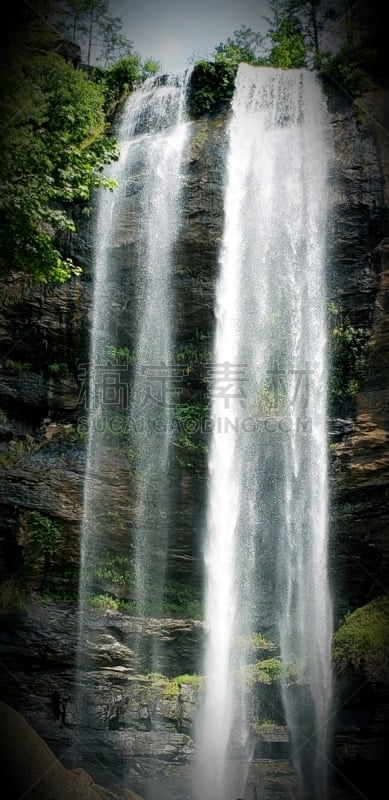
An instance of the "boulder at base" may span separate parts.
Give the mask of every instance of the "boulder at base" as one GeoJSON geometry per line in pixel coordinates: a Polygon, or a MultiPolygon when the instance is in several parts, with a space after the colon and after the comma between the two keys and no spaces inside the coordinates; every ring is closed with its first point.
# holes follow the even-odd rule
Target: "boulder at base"
{"type": "Polygon", "coordinates": [[[81,769],[69,770],[63,766],[40,737],[19,713],[4,703],[0,701],[0,770],[2,786],[7,786],[7,800],[59,800],[102,800],[117,796],[126,800],[142,800],[137,794],[125,789],[117,789],[117,794],[110,789],[106,791],[101,787],[96,785],[90,775],[81,769]]]}

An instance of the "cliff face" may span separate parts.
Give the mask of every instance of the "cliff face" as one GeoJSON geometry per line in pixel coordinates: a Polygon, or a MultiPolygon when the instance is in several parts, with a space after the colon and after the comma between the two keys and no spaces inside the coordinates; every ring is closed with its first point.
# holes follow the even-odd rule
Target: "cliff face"
{"type": "MultiPolygon", "coordinates": [[[[0,375],[0,566],[3,578],[20,577],[24,585],[41,593],[72,593],[76,592],[86,448],[82,384],[83,366],[87,365],[92,295],[91,268],[93,216],[81,216],[80,235],[67,244],[84,266],[84,275],[63,286],[33,287],[22,273],[13,273],[1,284],[0,343],[3,356],[0,375]],[[31,514],[34,510],[54,522],[60,535],[55,550],[44,557],[36,554],[31,514]]],[[[330,180],[329,297],[343,308],[351,324],[364,332],[367,343],[364,376],[355,399],[334,405],[330,422],[331,536],[330,568],[335,600],[335,616],[337,623],[345,612],[386,591],[389,552],[384,530],[388,519],[389,463],[388,434],[389,418],[389,242],[387,226],[389,155],[385,132],[389,127],[386,92],[372,92],[355,103],[335,98],[329,101],[330,123],[335,148],[330,180]]],[[[200,402],[205,390],[204,359],[214,322],[215,285],[223,221],[223,188],[227,114],[223,113],[194,122],[186,156],[186,177],[182,202],[184,223],[175,250],[175,326],[177,349],[192,352],[185,397],[191,403],[200,402]]],[[[201,584],[200,540],[203,523],[206,462],[204,448],[178,445],[173,467],[176,493],[170,524],[170,578],[199,592],[201,584]]],[[[122,553],[135,511],[133,489],[128,487],[128,459],[119,448],[109,444],[99,477],[108,506],[117,516],[110,521],[116,550],[122,553]]],[[[124,698],[118,677],[124,659],[120,624],[112,625],[109,662],[118,671],[113,682],[115,690],[107,693],[106,679],[97,662],[95,695],[105,698],[100,710],[108,728],[124,698]]],[[[195,623],[176,629],[173,620],[168,632],[161,628],[149,634],[170,638],[172,645],[170,671],[194,671],[202,631],[195,623]]],[[[132,344],[136,317],[132,314],[136,284],[132,278],[117,282],[112,301],[120,344],[132,344]]],[[[120,278],[131,252],[136,213],[136,198],[127,196],[121,210],[120,228],[112,257],[113,279],[120,278]]],[[[169,754],[174,759],[179,751],[190,759],[191,741],[174,739],[178,734],[173,721],[169,754]]],[[[70,692],[72,660],[59,653],[60,679],[70,692]]],[[[48,637],[58,641],[58,626],[49,621],[48,637]]],[[[19,663],[16,649],[7,655],[11,665],[19,663]]],[[[111,591],[107,579],[96,590],[111,591]]],[[[40,650],[37,656],[41,676],[44,669],[40,650]]],[[[169,709],[161,711],[168,729],[169,709]]],[[[32,709],[44,730],[41,712],[32,709]]],[[[31,618],[32,631],[43,627],[31,618]]],[[[22,663],[21,675],[31,691],[22,663]]],[[[38,696],[45,693],[39,678],[38,696]]],[[[184,702],[194,702],[189,693],[184,702]]],[[[147,745],[141,755],[147,760],[147,745]]]]}
{"type": "Polygon", "coordinates": [[[389,401],[388,338],[388,258],[387,219],[389,182],[389,151],[386,132],[388,124],[387,92],[376,91],[363,97],[342,121],[335,115],[335,137],[340,193],[339,220],[342,230],[337,233],[335,241],[335,256],[340,248],[341,257],[334,260],[333,285],[334,297],[342,299],[353,323],[365,327],[368,335],[364,376],[349,413],[348,432],[338,441],[334,440],[331,449],[332,514],[332,544],[334,559],[339,558],[340,568],[334,578],[339,615],[347,610],[347,605],[355,607],[386,591],[388,562],[388,542],[385,534],[388,518],[388,489],[389,485],[388,460],[389,401]]]}

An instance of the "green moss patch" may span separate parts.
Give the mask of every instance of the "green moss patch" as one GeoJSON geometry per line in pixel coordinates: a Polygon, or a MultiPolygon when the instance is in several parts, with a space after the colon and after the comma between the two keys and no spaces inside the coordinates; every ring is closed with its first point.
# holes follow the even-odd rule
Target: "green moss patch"
{"type": "Polygon", "coordinates": [[[181,694],[181,684],[189,685],[193,687],[202,687],[204,680],[203,676],[196,674],[185,674],[176,676],[172,678],[167,677],[159,673],[149,673],[144,676],[138,676],[139,679],[148,681],[151,684],[159,688],[163,696],[168,697],[176,697],[181,694]]]}
{"type": "Polygon", "coordinates": [[[333,641],[333,651],[335,660],[346,658],[354,660],[371,655],[389,652],[389,596],[382,596],[359,608],[349,615],[335,633],[333,641]]]}

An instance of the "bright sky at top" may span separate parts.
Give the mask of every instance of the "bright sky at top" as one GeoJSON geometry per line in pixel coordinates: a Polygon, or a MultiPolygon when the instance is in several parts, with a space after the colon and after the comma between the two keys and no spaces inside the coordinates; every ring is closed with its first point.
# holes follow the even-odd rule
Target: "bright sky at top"
{"type": "Polygon", "coordinates": [[[266,32],[268,26],[263,17],[270,16],[267,0],[110,0],[109,7],[110,13],[121,18],[123,24],[122,33],[134,42],[134,48],[144,59],[151,56],[161,62],[163,71],[174,71],[186,67],[193,53],[197,58],[208,57],[219,42],[224,41],[243,25],[250,27],[255,31],[266,32]]]}

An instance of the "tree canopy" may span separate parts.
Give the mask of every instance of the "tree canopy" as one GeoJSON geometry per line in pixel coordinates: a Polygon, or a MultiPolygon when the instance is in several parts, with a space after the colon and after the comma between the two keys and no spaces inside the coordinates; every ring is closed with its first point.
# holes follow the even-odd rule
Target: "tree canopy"
{"type": "Polygon", "coordinates": [[[235,31],[232,37],[228,37],[225,43],[221,42],[215,47],[213,56],[216,63],[221,63],[225,61],[237,64],[241,62],[249,63],[255,65],[263,64],[264,60],[264,48],[265,36],[243,25],[240,29],[235,31]]]}
{"type": "Polygon", "coordinates": [[[241,62],[257,65],[272,66],[285,69],[307,67],[318,71],[330,90],[339,91],[352,96],[373,87],[372,75],[377,71],[375,64],[382,71],[382,56],[370,45],[374,28],[374,14],[369,8],[369,0],[360,0],[359,4],[348,0],[269,0],[270,16],[263,18],[268,27],[266,33],[256,32],[244,26],[216,46],[211,56],[215,64],[236,65],[241,62]]]}
{"type": "Polygon", "coordinates": [[[104,96],[101,88],[89,81],[84,73],[77,70],[58,53],[58,39],[40,16],[16,29],[8,44],[8,52],[4,52],[0,73],[1,115],[3,122],[1,129],[0,194],[1,223],[0,230],[0,265],[3,270],[14,267],[28,271],[38,280],[56,279],[62,281],[70,277],[75,268],[70,260],[62,257],[56,245],[58,233],[65,230],[75,230],[68,204],[89,198],[93,187],[106,183],[102,173],[103,167],[118,156],[115,141],[104,134],[105,119],[103,110],[104,96]]]}
{"type": "Polygon", "coordinates": [[[50,16],[56,28],[69,38],[73,42],[77,43],[80,47],[84,63],[89,65],[96,60],[107,66],[116,59],[124,56],[132,51],[134,43],[122,34],[122,22],[120,18],[112,15],[109,11],[109,0],[61,0],[60,4],[53,5],[50,16]]]}
{"type": "MultiPolygon", "coordinates": [[[[87,71],[77,68],[77,48],[70,49],[48,20],[47,2],[36,0],[33,12],[15,0],[15,14],[10,14],[1,52],[0,77],[1,144],[0,179],[0,268],[2,272],[15,268],[30,272],[36,281],[63,281],[80,271],[78,266],[62,255],[59,243],[62,232],[76,230],[71,207],[76,203],[87,203],[94,189],[100,186],[112,188],[112,182],[105,177],[104,166],[118,158],[118,147],[107,126],[107,111],[133,86],[134,82],[158,70],[159,64],[151,59],[144,63],[136,53],[132,52],[106,69],[87,71]]],[[[87,7],[83,0],[71,0],[75,8],[87,7]]]]}

